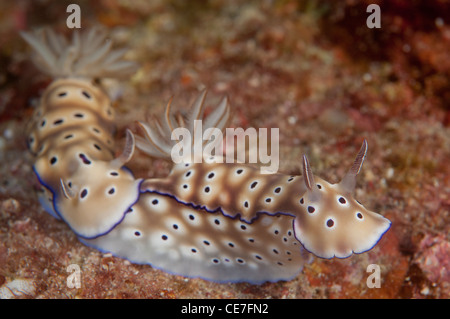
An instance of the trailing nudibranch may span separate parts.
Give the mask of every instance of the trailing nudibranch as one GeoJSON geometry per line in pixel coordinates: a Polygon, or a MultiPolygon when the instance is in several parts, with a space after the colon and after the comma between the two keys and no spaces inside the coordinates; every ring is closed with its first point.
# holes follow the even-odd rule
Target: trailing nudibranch
{"type": "Polygon", "coordinates": [[[195,120],[204,119],[202,131],[211,128],[224,129],[230,116],[228,100],[224,99],[216,109],[204,118],[204,92],[195,102],[189,114],[172,113],[169,104],[162,120],[154,118],[148,123],[140,123],[144,136],[135,136],[128,130],[125,149],[118,158],[114,158],[114,112],[107,94],[91,80],[107,76],[120,77],[129,75],[136,69],[132,62],[121,61],[124,51],[111,50],[111,44],[105,41],[105,34],[94,29],[80,37],[76,32],[71,43],[49,30],[23,34],[26,41],[36,50],[36,66],[56,78],[42,96],[28,129],[28,142],[30,149],[36,156],[35,171],[45,190],[41,201],[48,212],[66,222],[83,243],[137,263],[142,263],[177,274],[222,282],[245,281],[255,283],[290,279],[296,275],[310,258],[308,251],[322,258],[345,257],[371,249],[390,227],[390,221],[366,209],[352,197],[356,180],[367,151],[367,141],[364,142],[351,169],[339,184],[331,184],[313,175],[306,156],[303,157],[303,176],[290,176],[282,174],[261,174],[259,169],[240,163],[216,163],[213,157],[201,163],[183,163],[175,165],[167,179],[136,179],[124,165],[133,155],[135,144],[142,151],[152,156],[169,159],[174,142],[170,134],[176,127],[186,127],[195,137],[195,120]]]}
{"type": "Polygon", "coordinates": [[[35,61],[40,68],[56,78],[44,92],[34,112],[32,120],[28,128],[28,144],[31,151],[37,156],[34,169],[45,191],[41,201],[51,214],[64,220],[76,234],[82,237],[95,237],[106,233],[124,218],[124,213],[139,199],[139,185],[142,180],[136,180],[128,170],[122,167],[131,155],[133,150],[128,148],[124,155],[114,159],[114,112],[109,98],[103,90],[92,82],[96,75],[104,73],[109,76],[131,74],[136,69],[133,63],[119,60],[125,51],[111,50],[111,42],[104,43],[107,34],[98,29],[94,29],[82,36],[75,32],[70,46],[64,38],[57,35],[47,28],[33,34],[25,33],[21,34],[37,53],[35,61]]]}

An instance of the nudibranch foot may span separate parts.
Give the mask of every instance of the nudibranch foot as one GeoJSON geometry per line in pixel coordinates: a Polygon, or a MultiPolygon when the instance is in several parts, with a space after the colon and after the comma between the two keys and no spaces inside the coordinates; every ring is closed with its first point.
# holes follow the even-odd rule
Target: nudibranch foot
{"type": "Polygon", "coordinates": [[[288,280],[294,277],[311,258],[294,236],[292,228],[292,217],[282,216],[260,216],[250,225],[239,220],[223,216],[220,212],[212,213],[181,204],[171,197],[149,192],[141,195],[139,202],[133,206],[122,222],[105,236],[101,236],[90,240],[82,239],[83,243],[139,264],[150,264],[155,268],[175,274],[191,277],[197,277],[218,282],[239,282],[262,283],[268,281],[288,280]]]}

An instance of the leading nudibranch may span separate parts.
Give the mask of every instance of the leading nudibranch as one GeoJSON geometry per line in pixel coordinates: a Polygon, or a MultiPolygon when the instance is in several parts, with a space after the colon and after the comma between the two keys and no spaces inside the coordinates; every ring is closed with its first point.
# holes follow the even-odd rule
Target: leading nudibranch
{"type": "MultiPolygon", "coordinates": [[[[390,227],[390,222],[382,216],[366,209],[352,196],[356,185],[356,179],[367,153],[367,143],[365,139],[351,168],[339,184],[331,184],[324,180],[314,176],[306,156],[303,156],[303,176],[292,176],[279,173],[273,174],[262,174],[258,168],[240,163],[226,163],[220,158],[206,158],[200,163],[182,163],[175,166],[167,178],[145,180],[141,186],[141,191],[156,193],[173,197],[183,204],[213,212],[218,211],[230,218],[236,218],[250,224],[260,215],[286,215],[294,218],[293,230],[296,237],[308,251],[321,258],[348,257],[354,253],[361,253],[371,249],[390,227]]],[[[162,125],[156,123],[152,126],[145,123],[139,123],[143,129],[145,138],[139,138],[137,146],[146,153],[169,159],[171,147],[176,142],[168,139],[169,134],[158,134],[162,125]]],[[[194,105],[192,113],[199,119],[203,116],[202,106],[205,98],[201,96],[194,105]]],[[[222,107],[223,113],[216,112],[209,115],[218,119],[209,122],[226,122],[221,118],[229,114],[226,108],[222,107]]],[[[173,128],[173,122],[166,112],[165,120],[167,128],[173,128]]],[[[194,122],[188,118],[189,122],[194,122]]]]}
{"type": "Polygon", "coordinates": [[[209,116],[203,117],[205,92],[200,95],[189,114],[171,113],[169,104],[162,122],[154,118],[148,123],[140,123],[145,137],[135,136],[128,130],[125,148],[119,157],[114,157],[114,114],[109,97],[95,79],[106,77],[127,77],[137,68],[133,63],[121,60],[125,51],[112,49],[104,33],[95,28],[81,36],[75,32],[71,42],[47,29],[21,35],[35,50],[35,63],[43,71],[55,78],[43,94],[27,130],[29,148],[36,156],[34,170],[44,189],[40,199],[45,209],[51,214],[67,223],[83,243],[137,263],[148,264],[172,273],[190,277],[198,277],[219,282],[242,282],[261,283],[267,281],[287,280],[293,278],[310,258],[308,251],[322,258],[345,257],[371,249],[390,227],[390,221],[366,209],[352,197],[358,174],[367,152],[367,144],[365,140],[352,167],[340,183],[331,184],[313,175],[306,156],[303,157],[303,176],[290,176],[282,174],[262,174],[254,167],[240,163],[217,163],[210,161],[175,165],[169,177],[160,179],[136,179],[125,165],[134,153],[135,145],[142,151],[154,157],[169,158],[174,141],[169,138],[176,127],[185,127],[194,134],[194,120],[204,119],[204,129],[216,127],[223,131],[230,116],[230,108],[226,98],[209,116]]]}

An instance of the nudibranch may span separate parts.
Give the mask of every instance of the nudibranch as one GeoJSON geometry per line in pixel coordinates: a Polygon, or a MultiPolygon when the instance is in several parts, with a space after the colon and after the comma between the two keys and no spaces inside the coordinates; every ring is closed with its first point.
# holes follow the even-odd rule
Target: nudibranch
{"type": "MultiPolygon", "coordinates": [[[[246,223],[250,224],[261,215],[285,215],[294,218],[293,229],[295,236],[308,251],[321,258],[344,258],[356,253],[361,253],[371,249],[390,227],[390,222],[382,216],[368,210],[352,197],[356,184],[356,179],[367,153],[368,144],[365,139],[351,168],[339,184],[332,184],[313,175],[307,157],[303,156],[303,176],[292,176],[279,173],[269,174],[262,174],[259,168],[240,163],[226,163],[220,158],[210,157],[199,163],[194,162],[175,165],[168,177],[159,179],[146,179],[141,186],[141,191],[171,196],[183,204],[211,212],[219,211],[229,218],[236,218],[246,223]]],[[[170,150],[176,141],[170,140],[161,127],[173,128],[174,122],[168,114],[169,104],[164,117],[165,126],[152,119],[153,123],[139,123],[144,132],[144,138],[140,138],[137,147],[148,154],[170,159],[170,150]]],[[[227,123],[223,118],[229,114],[227,107],[218,107],[223,111],[210,114],[204,121],[210,123],[227,123]]],[[[194,105],[191,114],[199,119],[202,118],[203,93],[194,105]]],[[[188,122],[194,121],[188,117],[188,122]]],[[[221,105],[226,105],[226,100],[221,105]]]]}
{"type": "Polygon", "coordinates": [[[302,158],[303,171],[302,176],[285,175],[280,173],[262,174],[258,168],[242,163],[225,163],[213,157],[200,161],[176,163],[168,177],[150,179],[136,178],[125,165],[131,158],[136,148],[153,157],[170,159],[171,151],[177,141],[171,139],[174,129],[184,127],[195,137],[197,131],[196,120],[203,120],[202,133],[211,128],[224,131],[231,114],[228,99],[224,98],[212,112],[204,117],[204,104],[206,92],[202,92],[188,113],[172,112],[170,102],[161,120],[155,117],[146,122],[138,122],[144,136],[135,135],[127,129],[125,146],[120,156],[116,157],[114,112],[109,96],[97,80],[106,77],[123,78],[131,75],[136,69],[136,64],[122,59],[125,51],[113,49],[104,32],[95,28],[81,35],[75,32],[71,42],[47,29],[21,34],[35,51],[34,61],[37,67],[54,78],[41,97],[27,129],[29,150],[36,156],[34,170],[44,190],[39,199],[47,212],[65,222],[84,244],[136,263],[145,264],[175,274],[221,282],[241,282],[262,283],[268,281],[288,280],[295,277],[312,255],[324,258],[343,258],[370,250],[390,227],[390,221],[380,215],[366,209],[352,196],[358,175],[367,152],[367,142],[364,141],[354,163],[340,183],[331,184],[314,175],[306,156],[302,158]]]}
{"type": "Polygon", "coordinates": [[[111,50],[111,41],[105,41],[107,34],[100,29],[95,28],[81,36],[75,31],[70,45],[64,38],[54,33],[49,29],[41,29],[33,34],[21,33],[25,40],[32,46],[36,53],[34,61],[39,68],[55,78],[43,94],[34,112],[28,130],[28,147],[37,157],[33,168],[45,190],[40,200],[53,215],[65,221],[78,236],[85,237],[94,237],[105,234],[124,218],[124,213],[139,199],[139,188],[141,180],[134,178],[129,170],[122,167],[133,150],[126,150],[123,155],[116,158],[112,157],[115,151],[113,135],[115,130],[114,111],[107,93],[92,82],[98,74],[125,76],[135,71],[135,64],[120,59],[126,51],[111,50]]]}

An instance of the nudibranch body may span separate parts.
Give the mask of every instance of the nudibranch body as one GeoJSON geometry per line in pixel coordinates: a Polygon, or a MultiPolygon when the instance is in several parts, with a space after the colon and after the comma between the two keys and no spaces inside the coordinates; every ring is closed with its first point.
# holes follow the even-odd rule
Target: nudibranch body
{"type": "Polygon", "coordinates": [[[114,113],[108,94],[93,80],[104,77],[127,77],[136,69],[134,64],[121,59],[125,51],[112,49],[103,32],[94,29],[80,36],[75,32],[71,43],[48,29],[22,35],[36,52],[35,62],[38,67],[55,78],[43,94],[27,130],[29,148],[36,156],[34,170],[45,190],[39,199],[49,213],[67,223],[83,243],[137,263],[148,264],[171,273],[221,282],[248,282],[255,283],[292,279],[310,259],[311,253],[322,258],[345,257],[371,249],[390,227],[390,221],[366,209],[352,197],[358,174],[367,152],[367,144],[365,140],[352,167],[340,183],[331,184],[313,175],[306,156],[303,157],[303,176],[292,176],[279,173],[261,174],[257,168],[241,163],[225,163],[213,157],[197,162],[176,164],[167,178],[153,179],[135,178],[129,169],[124,166],[134,154],[135,146],[151,156],[170,159],[171,150],[176,142],[170,138],[175,128],[184,127],[195,137],[197,131],[196,120],[203,120],[202,133],[213,127],[223,132],[230,116],[230,107],[226,98],[208,116],[204,116],[205,91],[197,99],[189,113],[171,112],[170,102],[161,121],[155,117],[146,123],[139,123],[144,135],[136,137],[127,129],[126,144],[120,156],[115,157],[114,136],[115,132],[114,113]]]}
{"type": "Polygon", "coordinates": [[[281,174],[261,174],[258,168],[238,163],[216,163],[214,158],[207,158],[201,163],[182,163],[175,166],[168,178],[144,180],[140,190],[174,197],[181,203],[212,212],[218,211],[231,218],[238,218],[245,223],[251,223],[260,215],[286,215],[294,218],[293,230],[296,237],[308,251],[321,258],[348,257],[354,253],[361,253],[371,249],[390,227],[390,222],[380,215],[368,210],[352,197],[358,174],[367,150],[367,144],[365,140],[351,169],[339,184],[331,184],[313,175],[306,156],[303,157],[303,176],[293,176],[281,174]]]}

